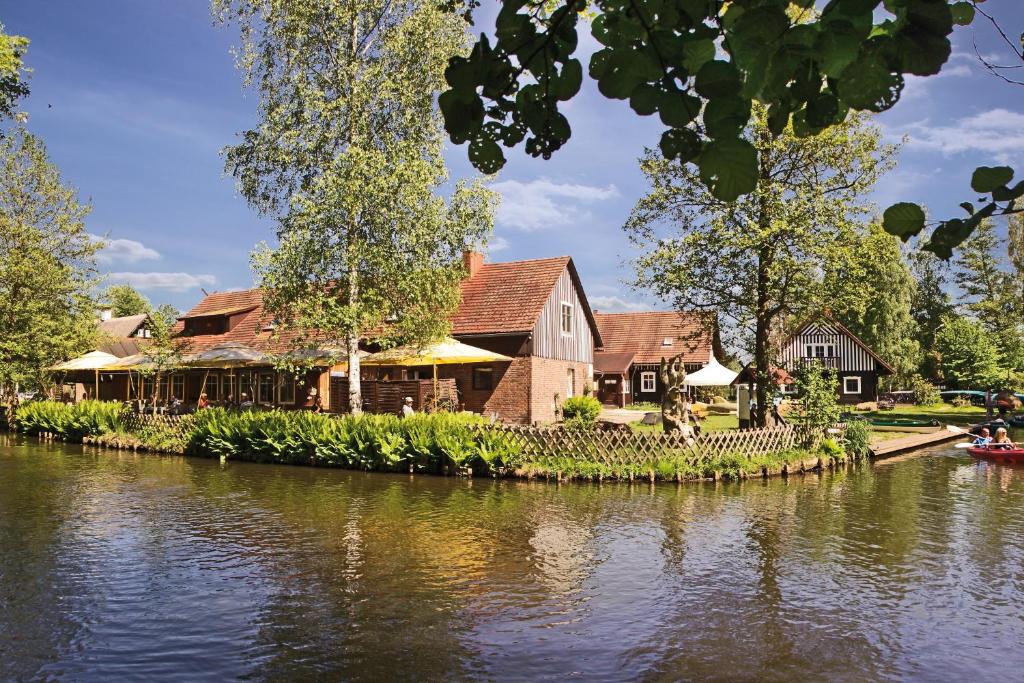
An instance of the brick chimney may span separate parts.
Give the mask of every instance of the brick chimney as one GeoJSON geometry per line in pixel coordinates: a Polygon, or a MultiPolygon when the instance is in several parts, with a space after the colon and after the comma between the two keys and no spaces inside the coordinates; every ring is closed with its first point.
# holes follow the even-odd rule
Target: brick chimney
{"type": "Polygon", "coordinates": [[[475,251],[467,250],[463,252],[463,262],[469,278],[475,276],[481,269],[484,262],[484,258],[482,254],[475,251]]]}

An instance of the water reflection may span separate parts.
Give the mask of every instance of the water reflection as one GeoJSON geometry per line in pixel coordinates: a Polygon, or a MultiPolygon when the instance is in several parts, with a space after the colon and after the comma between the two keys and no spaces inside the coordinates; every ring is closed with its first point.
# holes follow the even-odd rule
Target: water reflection
{"type": "Polygon", "coordinates": [[[972,461],[953,449],[924,457],[819,476],[731,484],[555,486],[543,483],[395,476],[132,455],[6,441],[0,450],[0,679],[308,679],[527,679],[574,676],[590,680],[653,679],[950,679],[970,674],[1008,677],[1023,663],[1020,601],[1024,593],[1024,468],[972,461]]]}

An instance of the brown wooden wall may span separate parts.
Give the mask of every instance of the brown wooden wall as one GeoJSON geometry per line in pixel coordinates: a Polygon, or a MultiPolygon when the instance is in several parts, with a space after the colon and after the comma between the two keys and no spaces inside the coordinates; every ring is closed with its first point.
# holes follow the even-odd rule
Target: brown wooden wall
{"type": "Polygon", "coordinates": [[[533,354],[541,357],[593,364],[594,335],[567,267],[558,280],[543,309],[533,332],[533,354]],[[573,335],[562,334],[560,324],[561,302],[573,304],[573,335]]]}

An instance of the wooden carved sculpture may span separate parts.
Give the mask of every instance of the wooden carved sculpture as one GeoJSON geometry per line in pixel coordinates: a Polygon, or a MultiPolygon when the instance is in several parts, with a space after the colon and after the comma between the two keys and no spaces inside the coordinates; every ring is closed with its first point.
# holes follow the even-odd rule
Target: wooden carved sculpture
{"type": "Polygon", "coordinates": [[[681,354],[667,360],[663,357],[660,364],[659,377],[663,387],[662,402],[662,421],[664,432],[670,432],[679,431],[690,432],[688,413],[689,405],[684,392],[683,382],[686,376],[681,354]]]}

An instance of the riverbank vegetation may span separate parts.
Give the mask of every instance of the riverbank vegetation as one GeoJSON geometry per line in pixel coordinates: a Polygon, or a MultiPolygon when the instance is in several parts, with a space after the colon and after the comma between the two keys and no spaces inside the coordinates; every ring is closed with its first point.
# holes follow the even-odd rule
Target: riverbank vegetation
{"type": "Polygon", "coordinates": [[[864,449],[829,438],[816,447],[757,454],[734,451],[705,457],[686,449],[624,459],[609,458],[605,452],[584,456],[582,450],[551,457],[536,455],[513,430],[491,425],[482,417],[469,414],[435,413],[402,418],[386,415],[339,416],[285,411],[249,412],[211,409],[180,418],[140,418],[115,403],[87,401],[76,404],[37,401],[19,405],[9,428],[23,434],[110,447],[270,463],[336,467],[387,472],[454,473],[521,477],[673,480],[746,478],[829,467],[863,455],[864,449]]]}

